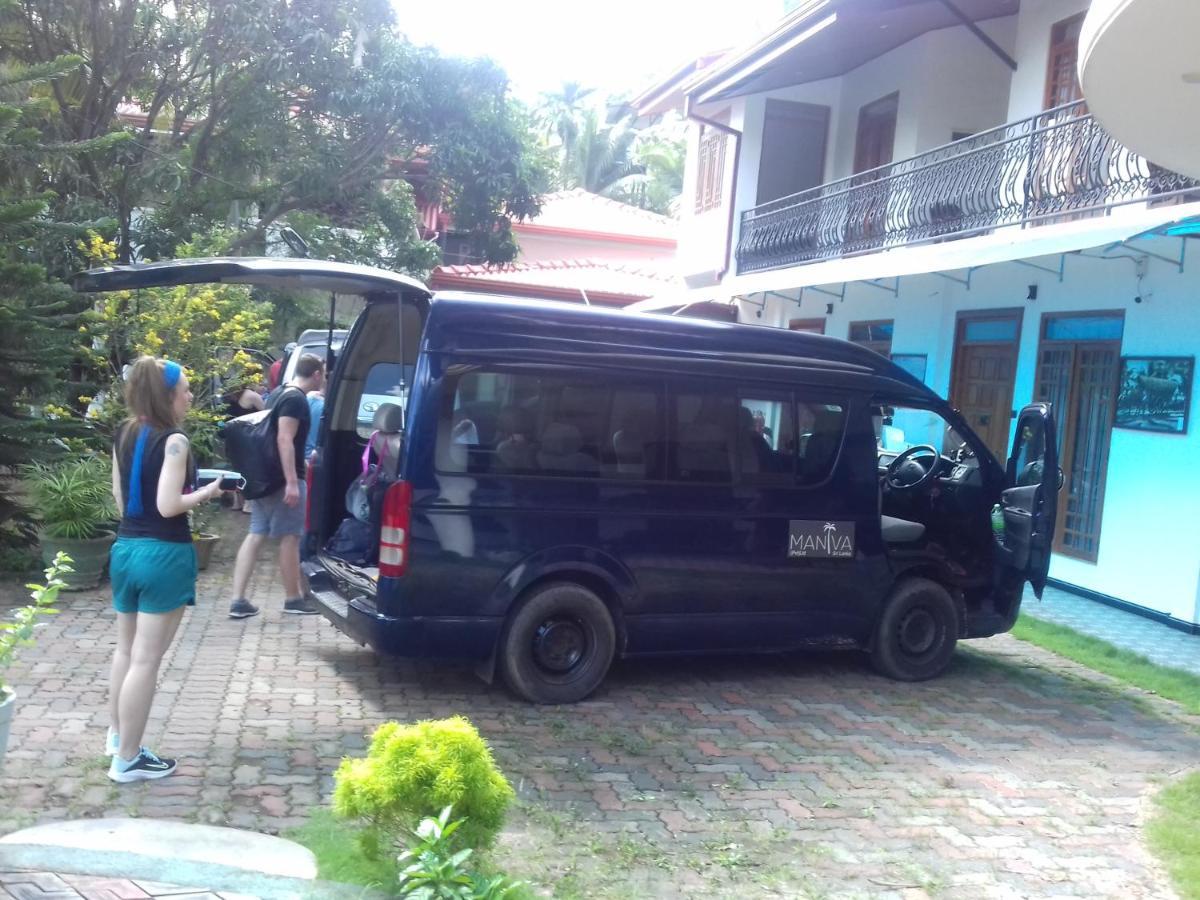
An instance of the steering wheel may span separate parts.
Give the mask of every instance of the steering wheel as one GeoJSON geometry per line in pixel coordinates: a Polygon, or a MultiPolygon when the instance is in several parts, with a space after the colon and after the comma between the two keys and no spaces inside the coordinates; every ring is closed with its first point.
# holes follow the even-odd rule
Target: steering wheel
{"type": "Polygon", "coordinates": [[[909,491],[917,489],[932,480],[937,472],[940,453],[933,445],[915,445],[903,451],[889,464],[885,472],[884,479],[890,489],[901,491],[909,491]],[[898,477],[909,464],[921,469],[923,473],[916,481],[908,482],[899,482],[898,477]],[[932,456],[933,460],[928,469],[913,460],[919,456],[932,456]]]}

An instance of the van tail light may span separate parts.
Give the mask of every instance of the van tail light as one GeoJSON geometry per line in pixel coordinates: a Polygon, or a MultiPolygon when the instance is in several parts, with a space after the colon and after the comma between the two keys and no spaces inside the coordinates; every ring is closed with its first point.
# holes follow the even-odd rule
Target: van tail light
{"type": "Polygon", "coordinates": [[[380,535],[379,572],[380,577],[397,577],[405,574],[408,561],[412,495],[412,485],[404,481],[398,481],[390,486],[385,494],[380,535]]]}
{"type": "Polygon", "coordinates": [[[311,460],[306,468],[305,481],[306,482],[304,519],[305,523],[304,529],[306,534],[310,531],[312,526],[311,513],[312,496],[314,479],[314,466],[311,460]]]}

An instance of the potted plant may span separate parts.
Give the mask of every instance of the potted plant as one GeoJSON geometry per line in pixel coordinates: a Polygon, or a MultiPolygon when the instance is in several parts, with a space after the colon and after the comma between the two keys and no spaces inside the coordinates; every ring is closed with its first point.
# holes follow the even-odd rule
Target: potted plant
{"type": "Polygon", "coordinates": [[[107,460],[97,456],[88,456],[52,465],[36,464],[26,467],[25,476],[36,517],[40,522],[39,539],[43,561],[48,564],[60,552],[64,552],[74,561],[73,573],[64,579],[63,590],[81,590],[94,587],[101,582],[107,564],[109,549],[115,537],[113,525],[117,515],[111,492],[111,470],[107,460]]]}
{"type": "Polygon", "coordinates": [[[216,543],[221,539],[219,535],[211,531],[213,518],[216,508],[215,504],[204,503],[190,510],[190,526],[195,549],[198,569],[203,570],[209,566],[216,543]]]}
{"type": "Polygon", "coordinates": [[[45,572],[45,584],[27,584],[34,602],[15,611],[11,621],[0,622],[0,766],[3,762],[16,700],[16,690],[4,679],[4,673],[12,665],[20,647],[31,645],[37,617],[55,613],[53,606],[60,590],[67,586],[62,576],[72,572],[70,557],[59,551],[45,572]]]}

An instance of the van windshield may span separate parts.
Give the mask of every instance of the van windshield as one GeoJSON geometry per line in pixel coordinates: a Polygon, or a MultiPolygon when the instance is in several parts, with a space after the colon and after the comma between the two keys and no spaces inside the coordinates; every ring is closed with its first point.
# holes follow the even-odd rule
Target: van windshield
{"type": "Polygon", "coordinates": [[[878,450],[883,453],[896,454],[917,445],[931,445],[943,455],[954,458],[963,458],[974,455],[965,439],[939,413],[926,409],[897,406],[878,406],[873,408],[872,413],[878,450]]]}

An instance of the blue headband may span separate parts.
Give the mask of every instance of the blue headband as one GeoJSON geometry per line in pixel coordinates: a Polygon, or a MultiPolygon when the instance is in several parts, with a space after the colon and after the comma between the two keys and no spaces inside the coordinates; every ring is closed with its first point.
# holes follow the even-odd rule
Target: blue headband
{"type": "Polygon", "coordinates": [[[176,362],[169,360],[164,360],[163,376],[164,382],[168,390],[173,390],[178,383],[182,374],[182,367],[176,362]]]}

